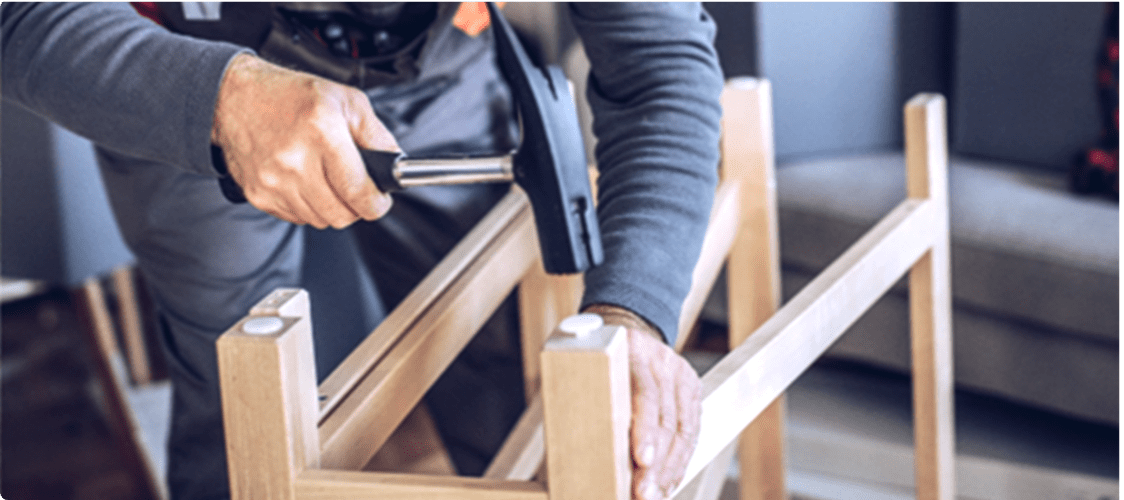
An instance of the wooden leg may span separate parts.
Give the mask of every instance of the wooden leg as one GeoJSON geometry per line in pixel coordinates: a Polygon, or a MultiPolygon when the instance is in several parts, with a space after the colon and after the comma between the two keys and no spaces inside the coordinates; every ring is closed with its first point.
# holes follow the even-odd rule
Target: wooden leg
{"type": "Polygon", "coordinates": [[[741,500],[753,499],[757,500],[786,498],[785,471],[784,459],[786,450],[784,436],[785,396],[781,395],[742,433],[738,447],[740,472],[739,493],[741,500]]]}
{"type": "MultiPolygon", "coordinates": [[[[742,186],[742,224],[727,265],[730,349],[735,348],[747,339],[749,335],[771,317],[780,305],[780,279],[772,128],[771,87],[767,80],[737,79],[727,85],[722,100],[724,110],[723,163],[722,170],[724,178],[741,180],[742,186]]],[[[739,450],[740,477],[739,488],[741,500],[778,500],[786,497],[784,466],[784,396],[780,395],[743,433],[739,450]]]]}
{"type": "Polygon", "coordinates": [[[98,278],[93,277],[85,280],[78,298],[78,309],[84,318],[94,347],[95,367],[106,398],[106,408],[111,427],[119,437],[116,441],[127,466],[143,474],[146,487],[153,498],[168,498],[151,458],[144,450],[138,422],[128,403],[124,363],[120,354],[112,320],[106,303],[104,290],[98,278]]]}
{"type": "Polygon", "coordinates": [[[913,380],[916,483],[918,498],[924,500],[952,500],[955,495],[954,461],[953,378],[951,325],[951,289],[950,285],[947,174],[947,150],[945,134],[945,102],[941,96],[922,94],[907,103],[905,114],[906,125],[907,187],[910,198],[928,198],[938,206],[937,227],[932,230],[933,247],[910,271],[910,301],[913,380]]]}
{"type": "MultiPolygon", "coordinates": [[[[520,326],[526,402],[531,402],[539,390],[541,380],[540,354],[547,337],[562,319],[577,313],[583,287],[581,275],[563,276],[552,276],[547,274],[540,260],[533,264],[519,285],[518,300],[520,311],[520,326]]],[[[539,245],[535,240],[527,243],[537,249],[539,245]]]]}
{"type": "Polygon", "coordinates": [[[217,343],[217,348],[231,494],[234,500],[265,498],[281,500],[295,500],[295,476],[304,469],[318,467],[320,448],[317,428],[318,402],[307,292],[301,291],[294,294],[278,290],[253,309],[279,312],[282,316],[252,316],[245,318],[221,336],[217,343]]]}
{"type": "Polygon", "coordinates": [[[550,500],[626,500],[630,498],[632,468],[629,441],[631,410],[626,329],[622,327],[603,327],[579,336],[566,336],[557,332],[549,339],[542,354],[544,419],[544,430],[547,446],[547,464],[550,500]]]}
{"type": "Polygon", "coordinates": [[[112,280],[114,289],[117,295],[120,321],[131,376],[134,383],[139,386],[148,384],[152,379],[148,357],[145,345],[143,328],[140,315],[140,310],[135,289],[133,271],[132,266],[122,266],[112,271],[112,280]]]}

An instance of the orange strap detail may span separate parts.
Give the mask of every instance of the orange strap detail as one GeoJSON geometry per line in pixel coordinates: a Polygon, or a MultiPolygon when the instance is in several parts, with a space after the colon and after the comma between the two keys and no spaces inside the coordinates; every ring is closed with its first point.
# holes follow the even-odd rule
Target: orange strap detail
{"type": "MultiPolygon", "coordinates": [[[[490,17],[486,6],[484,2],[462,2],[459,6],[452,20],[453,25],[471,37],[475,37],[489,27],[490,23],[490,17]]],[[[497,2],[497,7],[502,8],[506,2],[497,2]]]]}

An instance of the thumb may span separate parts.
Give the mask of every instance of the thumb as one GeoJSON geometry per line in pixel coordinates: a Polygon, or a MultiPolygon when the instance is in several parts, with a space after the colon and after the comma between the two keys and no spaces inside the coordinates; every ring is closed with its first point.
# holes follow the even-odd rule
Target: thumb
{"type": "Polygon", "coordinates": [[[401,151],[394,137],[376,116],[370,103],[363,93],[357,90],[348,94],[349,100],[346,107],[346,117],[350,133],[356,145],[363,149],[371,150],[397,152],[401,151]]]}

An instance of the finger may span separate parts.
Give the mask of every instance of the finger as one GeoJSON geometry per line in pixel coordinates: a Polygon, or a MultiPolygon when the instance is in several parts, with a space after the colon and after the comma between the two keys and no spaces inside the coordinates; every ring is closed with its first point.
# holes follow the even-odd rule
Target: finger
{"type": "Polygon", "coordinates": [[[676,432],[669,450],[667,466],[663,469],[659,482],[664,485],[669,493],[677,487],[682,480],[687,465],[697,442],[697,435],[699,423],[700,403],[700,386],[697,376],[687,363],[682,358],[676,357],[672,360],[677,367],[675,387],[678,423],[676,432]]]}
{"type": "Polygon", "coordinates": [[[318,228],[327,228],[328,222],[313,203],[318,200],[307,194],[316,188],[316,184],[324,185],[324,181],[314,182],[320,175],[320,163],[318,155],[313,155],[311,148],[297,145],[277,151],[270,161],[256,169],[244,189],[248,201],[255,206],[267,211],[279,211],[288,214],[285,220],[300,225],[308,224],[318,228]]]}
{"type": "Polygon", "coordinates": [[[325,160],[325,173],[329,184],[338,199],[351,211],[359,217],[369,220],[380,218],[388,212],[392,204],[391,196],[379,191],[367,172],[358,148],[399,151],[396,141],[374,114],[369,102],[363,93],[355,89],[347,89],[342,109],[344,120],[340,129],[332,132],[329,136],[331,144],[327,151],[333,152],[325,160]]]}
{"type": "Polygon", "coordinates": [[[351,136],[356,144],[364,149],[397,152],[401,150],[394,137],[381,121],[376,116],[368,98],[360,91],[353,89],[348,94],[345,104],[345,114],[351,136]]]}
{"type": "Polygon", "coordinates": [[[339,164],[331,164],[333,160],[330,155],[323,159],[309,178],[301,184],[301,195],[305,201],[327,225],[340,229],[346,227],[358,219],[359,215],[355,212],[338,196],[331,183],[329,171],[340,168],[339,164]]]}
{"type": "Polygon", "coordinates": [[[654,437],[659,424],[659,411],[658,390],[656,382],[650,371],[646,369],[645,362],[639,359],[632,363],[632,390],[633,422],[631,435],[632,439],[633,458],[637,465],[646,468],[654,463],[656,455],[654,437]]]}
{"type": "MultiPolygon", "coordinates": [[[[378,219],[388,212],[392,204],[390,195],[380,192],[366,171],[357,149],[349,143],[335,148],[339,155],[325,159],[324,175],[335,199],[345,206],[354,216],[369,220],[378,219]]],[[[347,223],[354,222],[354,218],[347,223]]]]}
{"type": "Polygon", "coordinates": [[[295,224],[302,225],[308,222],[297,215],[297,211],[292,209],[287,200],[282,196],[276,193],[270,192],[266,193],[264,189],[244,189],[244,195],[250,205],[261,211],[266,213],[274,217],[295,224]]]}
{"type": "Polygon", "coordinates": [[[260,208],[258,209],[276,218],[292,223],[300,225],[301,224],[293,213],[287,209],[282,208],[275,206],[267,208],[260,208]]]}
{"type": "Polygon", "coordinates": [[[320,229],[327,228],[327,222],[323,220],[304,198],[300,192],[295,187],[278,196],[281,201],[277,205],[284,205],[286,213],[291,214],[291,219],[287,218],[289,221],[299,225],[310,225],[320,229]]]}
{"type": "Polygon", "coordinates": [[[646,458],[651,458],[644,465],[636,468],[633,477],[634,493],[641,498],[649,499],[662,498],[660,491],[662,487],[657,481],[659,471],[663,468],[667,452],[671,444],[672,431],[661,426],[668,426],[667,422],[675,422],[675,415],[668,415],[669,409],[674,412],[674,394],[667,389],[661,381],[666,376],[658,372],[661,361],[661,349],[663,345],[643,332],[630,330],[630,349],[633,355],[631,367],[636,379],[642,383],[643,391],[640,395],[639,403],[645,405],[634,410],[634,416],[643,424],[634,426],[634,436],[639,446],[638,450],[646,458]]]}
{"type": "Polygon", "coordinates": [[[678,408],[673,373],[667,373],[668,360],[658,349],[664,346],[652,346],[660,356],[655,358],[658,362],[649,363],[649,367],[657,381],[659,396],[660,425],[657,431],[657,462],[648,472],[652,481],[665,491],[670,487],[669,475],[667,471],[672,459],[670,455],[675,435],[679,427],[678,408]]]}
{"type": "Polygon", "coordinates": [[[647,368],[648,361],[643,355],[643,347],[630,338],[630,366],[632,397],[632,425],[630,435],[634,466],[632,486],[635,498],[652,499],[657,486],[651,482],[648,472],[657,457],[655,437],[658,431],[659,408],[658,397],[658,388],[655,379],[647,368]]]}

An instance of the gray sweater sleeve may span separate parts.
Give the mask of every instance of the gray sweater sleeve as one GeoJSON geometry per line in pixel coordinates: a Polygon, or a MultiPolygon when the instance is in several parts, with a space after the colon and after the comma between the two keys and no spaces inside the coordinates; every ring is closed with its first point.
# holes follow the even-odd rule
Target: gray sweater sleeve
{"type": "Polygon", "coordinates": [[[3,96],[109,149],[132,156],[180,166],[201,174],[216,175],[210,157],[210,135],[215,101],[223,73],[233,56],[244,49],[230,44],[206,41],[174,34],[136,13],[129,5],[120,3],[4,3],[0,8],[2,27],[2,90],[3,96]]]}
{"type": "Polygon", "coordinates": [[[692,271],[699,255],[716,185],[721,111],[719,101],[723,79],[713,44],[715,25],[699,4],[571,3],[571,18],[583,42],[592,67],[587,93],[594,115],[594,132],[598,139],[596,155],[600,170],[598,215],[607,256],[604,264],[586,273],[586,290],[582,305],[605,303],[626,307],[659,328],[669,343],[676,341],[681,304],[690,288],[692,271]]]}

